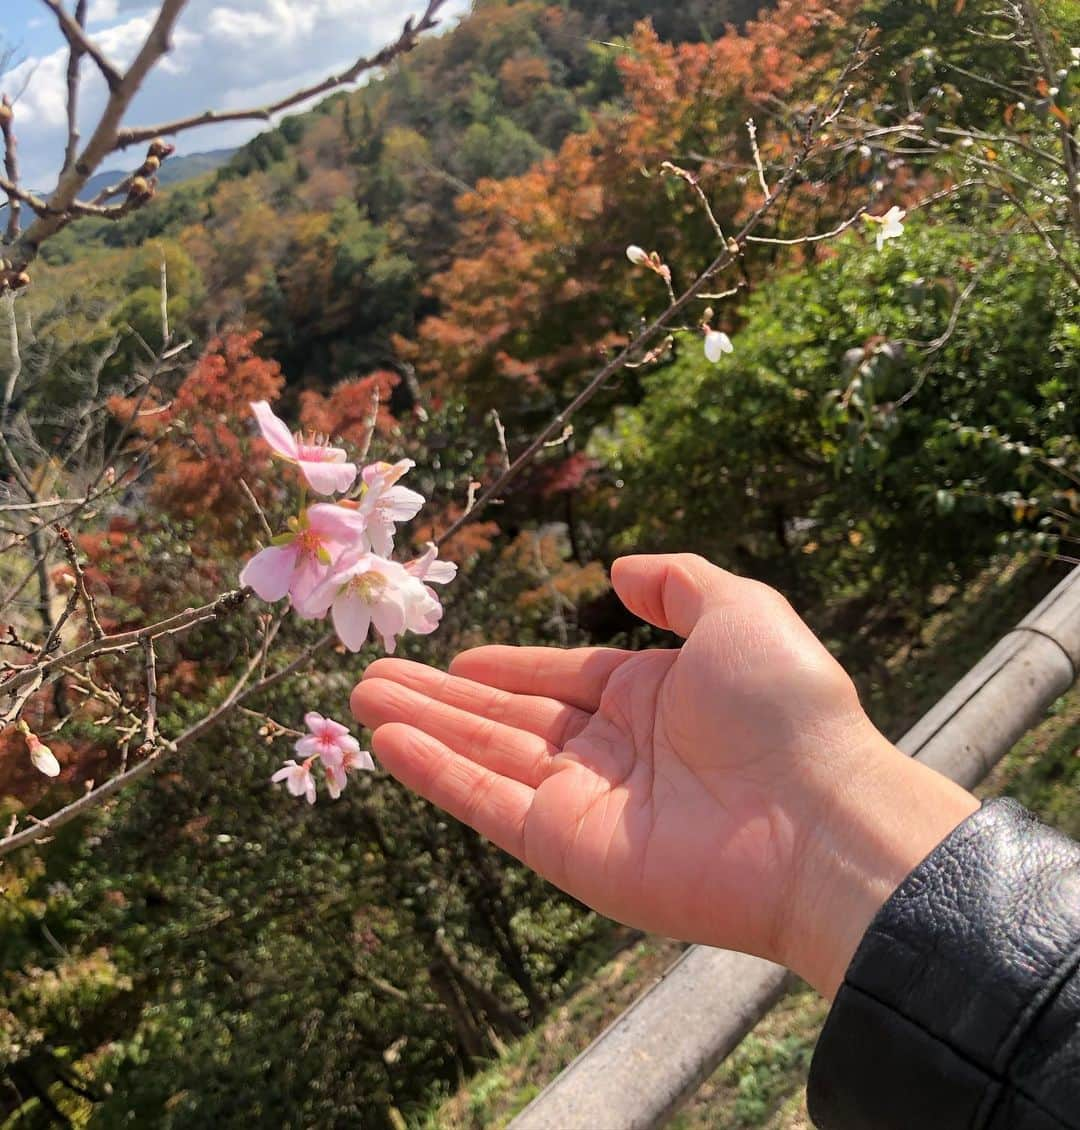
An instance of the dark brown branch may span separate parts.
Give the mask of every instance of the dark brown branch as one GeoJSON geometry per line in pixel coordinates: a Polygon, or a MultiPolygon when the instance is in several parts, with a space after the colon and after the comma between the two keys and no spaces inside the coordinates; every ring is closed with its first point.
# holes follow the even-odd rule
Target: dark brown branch
{"type": "Polygon", "coordinates": [[[428,0],[427,8],[418,21],[408,20],[397,40],[370,57],[361,57],[348,69],[267,105],[231,111],[208,111],[152,126],[121,129],[117,134],[113,148],[120,149],[147,141],[155,137],[175,134],[205,125],[248,120],[271,120],[274,115],[310,99],[355,82],[366,72],[387,65],[396,58],[412,50],[421,34],[435,27],[438,22],[435,15],[447,0],[428,0]]]}

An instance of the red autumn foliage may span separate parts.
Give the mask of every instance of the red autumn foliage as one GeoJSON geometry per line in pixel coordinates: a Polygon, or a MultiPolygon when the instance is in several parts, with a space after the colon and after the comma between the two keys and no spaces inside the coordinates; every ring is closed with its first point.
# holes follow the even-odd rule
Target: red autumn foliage
{"type": "Polygon", "coordinates": [[[133,398],[116,398],[109,406],[118,419],[128,423],[142,440],[156,440],[154,454],[160,464],[151,489],[152,499],[163,512],[177,518],[197,519],[202,532],[235,532],[238,520],[246,527],[251,510],[240,482],[259,479],[270,463],[265,444],[251,442],[251,401],[277,399],[285,383],[277,362],[258,357],[254,351],[259,333],[231,333],[211,341],[170,401],[153,403],[133,398]]]}
{"type": "Polygon", "coordinates": [[[366,450],[371,442],[370,427],[373,407],[377,404],[374,429],[378,434],[387,435],[395,428],[395,421],[389,410],[389,396],[401,378],[395,373],[383,369],[362,378],[344,381],[335,386],[328,396],[314,390],[305,390],[300,395],[300,420],[305,429],[345,441],[357,450],[366,450]]]}

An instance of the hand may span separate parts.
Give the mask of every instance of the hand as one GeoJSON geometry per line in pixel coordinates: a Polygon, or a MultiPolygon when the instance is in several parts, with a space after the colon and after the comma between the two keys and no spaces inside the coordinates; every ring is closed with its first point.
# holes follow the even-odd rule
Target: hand
{"type": "Polygon", "coordinates": [[[690,555],[624,557],[612,567],[613,586],[629,611],[686,639],[680,650],[644,650],[483,647],[457,656],[448,675],[415,663],[387,658],[373,662],[351,696],[354,715],[374,731],[374,752],[391,773],[599,912],[654,932],[749,952],[786,964],[831,997],[872,915],[915,864],[978,805],[968,793],[895,750],[871,724],[848,677],[779,594],[690,555]]]}

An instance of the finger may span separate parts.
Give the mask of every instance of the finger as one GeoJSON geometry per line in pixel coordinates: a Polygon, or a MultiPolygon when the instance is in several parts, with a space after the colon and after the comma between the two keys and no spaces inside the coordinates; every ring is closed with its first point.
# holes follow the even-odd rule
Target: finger
{"type": "Polygon", "coordinates": [[[524,825],[535,795],[534,790],[518,781],[500,775],[456,753],[433,737],[405,724],[392,723],[378,727],[373,736],[373,748],[376,756],[394,777],[518,858],[524,859],[524,825]]]}
{"type": "Polygon", "coordinates": [[[353,711],[361,722],[373,730],[390,723],[405,723],[429,735],[455,752],[480,764],[497,773],[536,787],[547,775],[549,764],[558,749],[538,736],[450,706],[388,679],[366,679],[355,688],[352,698],[353,711]]]}
{"type": "Polygon", "coordinates": [[[739,600],[755,583],[738,577],[694,554],[672,554],[667,555],[638,555],[620,558],[612,565],[611,576],[616,593],[628,609],[643,620],[684,637],[688,636],[707,607],[739,600]]]}
{"type": "Polygon", "coordinates": [[[551,697],[586,711],[594,712],[610,676],[632,653],[618,649],[598,648],[567,649],[489,645],[461,653],[451,662],[450,671],[455,675],[517,694],[551,697]]]}
{"type": "Polygon", "coordinates": [[[592,715],[576,707],[550,697],[514,694],[479,682],[449,674],[421,663],[401,659],[383,658],[371,663],[364,672],[364,679],[388,679],[448,705],[536,735],[559,748],[584,728],[592,715]]]}

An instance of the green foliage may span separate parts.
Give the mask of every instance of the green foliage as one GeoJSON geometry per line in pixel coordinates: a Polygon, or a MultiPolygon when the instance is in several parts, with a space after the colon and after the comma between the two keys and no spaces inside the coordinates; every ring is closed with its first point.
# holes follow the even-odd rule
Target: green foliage
{"type": "Polygon", "coordinates": [[[1025,445],[1044,446],[1077,430],[1075,327],[1075,294],[1034,239],[1016,238],[1007,245],[961,226],[924,228],[913,222],[901,242],[879,254],[868,240],[853,235],[837,245],[834,257],[776,280],[745,303],[734,355],[712,366],[701,355],[699,341],[685,339],[677,361],[644,379],[645,398],[594,439],[595,450],[623,481],[616,513],[619,545],[671,549],[692,542],[717,559],[823,592],[857,570],[901,591],[920,592],[943,570],[966,575],[1014,527],[1014,490],[1024,482],[1023,459],[974,441],[972,434],[990,426],[1025,445]]]}

